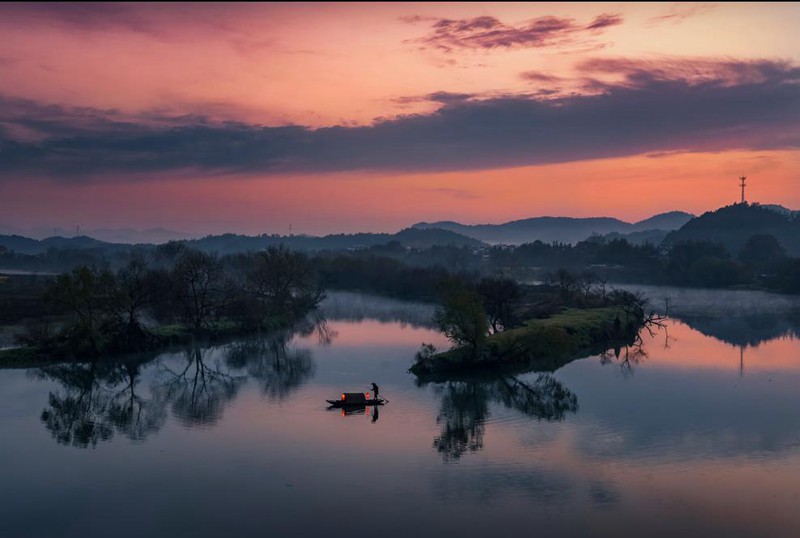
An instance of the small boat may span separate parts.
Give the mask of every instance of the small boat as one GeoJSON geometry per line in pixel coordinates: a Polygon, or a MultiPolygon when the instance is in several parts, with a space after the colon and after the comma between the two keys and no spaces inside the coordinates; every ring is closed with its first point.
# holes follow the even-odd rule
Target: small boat
{"type": "Polygon", "coordinates": [[[333,408],[356,407],[370,406],[385,405],[386,400],[379,398],[371,399],[369,393],[342,393],[340,399],[336,400],[326,400],[333,408]]]}

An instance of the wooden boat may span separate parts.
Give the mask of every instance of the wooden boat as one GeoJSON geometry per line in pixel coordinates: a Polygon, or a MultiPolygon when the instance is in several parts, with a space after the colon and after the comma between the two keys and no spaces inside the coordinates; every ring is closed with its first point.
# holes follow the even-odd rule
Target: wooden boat
{"type": "Polygon", "coordinates": [[[384,405],[386,400],[379,398],[373,399],[369,397],[369,394],[359,393],[342,393],[340,399],[336,400],[326,400],[333,408],[354,407],[358,407],[384,405]]]}

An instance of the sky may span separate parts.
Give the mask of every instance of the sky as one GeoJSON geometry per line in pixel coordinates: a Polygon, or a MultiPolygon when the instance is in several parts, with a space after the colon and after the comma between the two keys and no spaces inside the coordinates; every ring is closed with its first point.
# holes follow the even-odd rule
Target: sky
{"type": "Polygon", "coordinates": [[[229,232],[322,234],[361,231],[396,231],[419,221],[454,220],[465,223],[496,223],[536,216],[610,216],[633,222],[671,209],[701,213],[739,200],[738,176],[747,175],[747,200],[800,208],[800,4],[756,3],[576,3],[216,4],[4,3],[0,7],[0,230],[42,228],[167,228],[197,234],[229,232]]]}

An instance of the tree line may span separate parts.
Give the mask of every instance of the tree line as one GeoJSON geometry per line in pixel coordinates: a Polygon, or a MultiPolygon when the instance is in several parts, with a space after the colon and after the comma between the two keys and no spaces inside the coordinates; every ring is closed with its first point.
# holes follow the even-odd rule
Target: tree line
{"type": "Polygon", "coordinates": [[[538,241],[516,247],[492,247],[488,253],[489,264],[495,267],[502,267],[512,271],[534,267],[539,269],[539,276],[560,268],[576,271],[589,268],[606,279],[614,281],[719,288],[750,285],[788,293],[800,293],[800,259],[790,257],[775,237],[767,234],[757,234],[750,237],[736,253],[731,253],[720,243],[704,240],[688,240],[658,247],[648,243],[633,244],[622,238],[607,240],[601,237],[594,237],[574,245],[554,243],[546,244],[538,241]]]}
{"type": "Polygon", "coordinates": [[[167,243],[144,255],[137,256],[116,271],[96,265],[80,265],[50,280],[44,288],[41,301],[52,312],[67,315],[54,322],[39,322],[22,337],[23,342],[48,353],[95,356],[104,353],[139,351],[156,346],[169,335],[170,330],[191,335],[276,328],[289,325],[316,307],[324,296],[316,273],[306,255],[280,246],[252,253],[221,256],[188,248],[182,243],[167,243]]]}
{"type": "Polygon", "coordinates": [[[767,234],[755,234],[748,239],[737,252],[731,253],[720,243],[704,240],[685,240],[658,247],[650,243],[634,244],[623,238],[609,239],[597,236],[575,244],[533,242],[515,246],[499,245],[479,249],[463,246],[439,246],[426,249],[407,248],[396,242],[351,252],[321,252],[313,256],[314,263],[331,288],[354,289],[382,293],[401,298],[432,300],[437,297],[436,285],[447,274],[503,275],[521,280],[545,280],[562,269],[575,273],[591,272],[604,281],[714,288],[747,287],[787,293],[800,293],[800,258],[791,257],[774,236],[767,234]]]}
{"type": "MultiPolygon", "coordinates": [[[[575,272],[590,269],[608,281],[702,287],[753,287],[788,293],[800,293],[800,258],[792,257],[772,234],[753,234],[733,252],[720,242],[696,239],[671,241],[658,247],[650,243],[635,244],[624,238],[592,237],[576,244],[533,242],[515,246],[499,245],[485,247],[446,245],[412,249],[397,240],[356,250],[327,250],[310,253],[311,262],[327,285],[334,288],[355,289],[387,294],[398,298],[431,299],[435,296],[435,285],[443,274],[474,272],[491,275],[501,273],[524,280],[543,279],[550,273],[562,268],[575,272]]],[[[0,267],[46,271],[64,271],[80,265],[121,268],[140,258],[158,256],[159,250],[189,246],[184,241],[155,247],[114,245],[113,249],[74,249],[52,248],[45,253],[34,255],[20,254],[7,249],[0,253],[0,267]]]]}

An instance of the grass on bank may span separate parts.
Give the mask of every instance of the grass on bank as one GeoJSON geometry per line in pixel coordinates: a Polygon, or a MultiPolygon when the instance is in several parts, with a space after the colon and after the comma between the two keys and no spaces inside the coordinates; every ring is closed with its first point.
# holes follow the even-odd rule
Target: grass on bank
{"type": "Polygon", "coordinates": [[[585,309],[569,308],[548,318],[528,320],[523,326],[489,336],[482,353],[474,359],[462,348],[456,348],[418,360],[410,369],[416,376],[450,371],[481,369],[523,364],[534,365],[546,369],[554,369],[568,361],[577,358],[602,347],[601,352],[611,343],[629,340],[635,336],[642,324],[643,314],[622,306],[611,306],[585,309]]]}

